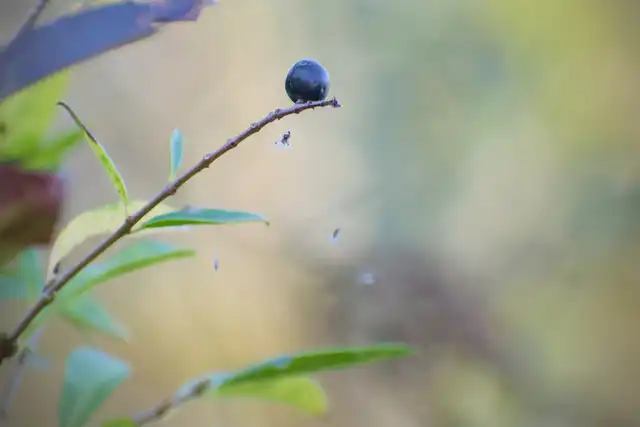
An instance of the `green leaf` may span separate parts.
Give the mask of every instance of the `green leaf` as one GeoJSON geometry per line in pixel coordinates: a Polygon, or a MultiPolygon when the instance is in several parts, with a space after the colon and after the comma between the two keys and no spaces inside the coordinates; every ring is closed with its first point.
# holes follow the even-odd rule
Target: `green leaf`
{"type": "Polygon", "coordinates": [[[38,252],[34,248],[29,248],[22,251],[16,258],[11,268],[4,269],[0,274],[0,299],[21,300],[35,301],[39,297],[42,292],[44,284],[44,274],[42,260],[38,252]]]}
{"type": "Polygon", "coordinates": [[[139,427],[135,422],[129,419],[125,418],[121,418],[117,419],[113,419],[103,423],[101,427],[139,427]]]}
{"type": "MultiPolygon", "coordinates": [[[[122,215],[123,207],[121,203],[102,206],[80,214],[71,220],[59,234],[51,250],[47,272],[47,280],[51,277],[55,265],[60,262],[77,246],[90,238],[112,233],[120,227],[123,223],[122,215]]],[[[150,217],[174,211],[176,209],[164,204],[160,204],[152,210],[146,217],[150,217]]],[[[129,211],[136,211],[143,207],[148,202],[139,200],[131,200],[128,205],[129,211]]],[[[150,230],[140,233],[136,233],[137,237],[150,234],[155,230],[150,230]]]]}
{"type": "Polygon", "coordinates": [[[0,159],[27,159],[37,152],[44,141],[45,136],[49,129],[56,112],[56,102],[63,96],[67,89],[69,76],[68,72],[61,72],[44,79],[33,85],[17,93],[0,103],[0,154],[0,159]]]}
{"type": "MultiPolygon", "coordinates": [[[[232,373],[217,373],[206,377],[203,381],[208,381],[206,391],[200,395],[222,397],[250,397],[288,404],[308,413],[321,414],[325,412],[327,407],[327,399],[320,385],[303,375],[326,371],[335,370],[410,355],[414,351],[408,345],[391,343],[364,347],[353,347],[328,349],[273,358],[232,373]]],[[[180,398],[195,397],[193,391],[204,379],[187,382],[176,394],[180,398]]]]}
{"type": "Polygon", "coordinates": [[[413,351],[409,346],[402,344],[380,344],[368,347],[352,347],[331,349],[302,353],[296,355],[282,356],[267,360],[237,372],[225,379],[218,387],[222,389],[229,386],[234,386],[245,383],[294,376],[305,375],[317,372],[342,369],[356,365],[377,362],[388,359],[410,355],[413,351]]]}
{"type": "Polygon", "coordinates": [[[74,277],[59,293],[58,299],[64,299],[73,296],[78,296],[92,289],[96,286],[115,277],[165,261],[194,256],[196,250],[179,248],[168,243],[156,241],[139,241],[123,249],[103,262],[89,265],[74,277]]]}
{"type": "Polygon", "coordinates": [[[58,102],[58,105],[62,106],[69,114],[75,122],[78,127],[83,131],[88,142],[94,153],[100,162],[120,197],[124,208],[125,217],[128,216],[127,206],[128,200],[128,195],[125,183],[121,175],[117,169],[114,163],[103,146],[79,118],[73,110],[66,104],[62,102],[58,102]]]}
{"type": "Polygon", "coordinates": [[[33,155],[22,161],[23,167],[33,170],[42,170],[55,171],[59,169],[69,151],[77,146],[82,140],[84,135],[82,131],[77,129],[72,130],[60,133],[51,141],[45,144],[32,154],[33,155]]]}
{"type": "Polygon", "coordinates": [[[175,227],[189,225],[214,225],[229,224],[245,222],[263,222],[268,224],[268,221],[263,217],[259,215],[245,212],[214,209],[191,209],[162,214],[154,217],[141,224],[140,229],[146,229],[166,227],[175,227]]]}
{"type": "Polygon", "coordinates": [[[170,182],[175,180],[177,172],[182,165],[183,155],[183,137],[181,132],[179,129],[175,129],[172,134],[170,142],[171,158],[171,163],[169,179],[170,182]]]}
{"type": "Polygon", "coordinates": [[[91,417],[120,384],[130,376],[130,368],[126,363],[108,354],[89,347],[80,347],[73,351],[67,358],[62,392],[58,408],[58,427],[82,427],[89,421],[91,417]]]}
{"type": "Polygon", "coordinates": [[[73,299],[62,308],[61,314],[63,318],[81,330],[93,330],[126,342],[129,340],[129,333],[125,326],[114,320],[107,310],[97,301],[87,295],[83,295],[73,299]]]}
{"type": "Polygon", "coordinates": [[[290,377],[270,380],[258,381],[220,387],[211,389],[206,395],[210,395],[216,397],[232,397],[253,398],[291,406],[303,412],[313,415],[321,415],[327,412],[328,404],[328,400],[324,391],[318,382],[308,377],[290,377]]]}
{"type": "Polygon", "coordinates": [[[63,312],[68,305],[76,298],[93,289],[100,284],[118,276],[156,264],[161,262],[188,257],[195,255],[195,251],[191,249],[182,249],[163,242],[141,241],[129,246],[102,262],[90,264],[69,281],[59,293],[53,303],[43,310],[30,324],[20,338],[20,342],[25,342],[38,329],[54,316],[63,312]]]}

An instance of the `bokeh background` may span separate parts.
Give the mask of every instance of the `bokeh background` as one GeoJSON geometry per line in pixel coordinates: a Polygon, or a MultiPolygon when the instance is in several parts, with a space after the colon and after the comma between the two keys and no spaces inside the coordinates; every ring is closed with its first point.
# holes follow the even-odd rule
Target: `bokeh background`
{"type": "MultiPolygon", "coordinates": [[[[245,210],[267,215],[273,226],[214,227],[165,237],[173,242],[199,249],[197,260],[175,262],[115,281],[97,291],[115,315],[130,327],[134,339],[127,345],[80,333],[60,321],[45,331],[39,349],[52,363],[47,372],[29,371],[7,421],[9,426],[53,426],[65,354],[76,345],[89,342],[132,362],[134,376],[107,403],[95,420],[140,412],[174,391],[185,380],[210,371],[232,369],[271,355],[326,345],[405,340],[419,348],[419,355],[402,361],[321,376],[331,399],[331,413],[319,421],[282,407],[249,401],[194,402],[173,415],[163,424],[259,427],[354,426],[380,427],[631,426],[640,424],[640,166],[640,62],[639,37],[640,3],[620,0],[370,0],[280,1],[229,0],[207,10],[197,23],[172,25],[157,36],[76,67],[68,100],[105,144],[137,198],[148,198],[165,184],[169,164],[168,139],[175,126],[183,130],[186,142],[185,164],[193,163],[272,109],[290,104],[282,87],[287,69],[298,59],[311,56],[327,66],[332,78],[332,92],[345,107],[303,113],[270,126],[187,185],[170,203],[245,210]],[[292,148],[284,151],[273,144],[287,129],[292,131],[292,148]],[[330,237],[337,226],[342,230],[335,243],[330,237]]],[[[72,156],[65,171],[71,187],[65,218],[118,198],[89,149],[83,147],[72,156]]],[[[0,39],[9,40],[31,2],[3,0],[0,10],[0,39]]],[[[25,307],[2,305],[2,329],[11,328],[25,307]]],[[[49,18],[74,6],[69,0],[53,0],[49,18]]],[[[61,114],[59,126],[71,125],[61,114]]]]}

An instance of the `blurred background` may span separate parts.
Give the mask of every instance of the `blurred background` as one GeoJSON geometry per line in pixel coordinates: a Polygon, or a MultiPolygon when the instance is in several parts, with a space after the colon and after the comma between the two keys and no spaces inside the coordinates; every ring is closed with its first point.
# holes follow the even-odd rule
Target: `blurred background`
{"type": "MultiPolygon", "coordinates": [[[[199,425],[258,427],[365,426],[369,427],[632,426],[640,424],[640,261],[640,123],[640,64],[639,35],[640,3],[620,0],[372,0],[280,1],[228,0],[207,10],[197,23],[172,25],[159,35],[75,67],[68,101],[109,150],[136,198],[149,198],[165,184],[169,166],[168,140],[176,126],[185,136],[185,164],[193,163],[272,109],[288,105],[283,79],[292,63],[307,56],[320,61],[331,73],[332,91],[344,108],[312,111],[272,124],[189,183],[170,203],[260,212],[273,224],[211,228],[168,236],[172,242],[199,249],[197,260],[178,261],[122,278],[99,289],[98,295],[134,335],[129,345],[81,334],[59,321],[44,333],[39,349],[52,363],[48,372],[30,371],[12,409],[9,426],[53,426],[65,355],[75,346],[88,342],[130,361],[135,375],[106,403],[97,420],[140,412],[174,391],[185,380],[210,371],[231,369],[277,354],[329,345],[405,340],[420,349],[411,359],[322,376],[332,404],[326,419],[312,419],[285,407],[250,401],[197,402],[164,420],[166,426],[199,425]],[[293,148],[283,151],[273,143],[289,129],[293,148]]],[[[75,152],[65,171],[71,189],[64,219],[118,198],[88,147],[75,152]]],[[[0,15],[0,40],[8,41],[32,2],[3,0],[0,15]]],[[[2,330],[13,326],[25,307],[2,308],[2,330]]],[[[74,5],[70,0],[53,0],[48,17],[66,12],[74,5]]],[[[58,125],[71,126],[62,113],[58,125]]]]}

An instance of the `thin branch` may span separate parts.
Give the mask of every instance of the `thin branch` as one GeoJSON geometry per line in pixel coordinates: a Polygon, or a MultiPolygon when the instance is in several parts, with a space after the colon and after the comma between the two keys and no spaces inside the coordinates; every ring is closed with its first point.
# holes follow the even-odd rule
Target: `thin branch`
{"type": "Polygon", "coordinates": [[[39,329],[30,339],[29,345],[21,350],[17,357],[15,368],[8,383],[6,385],[0,398],[0,421],[8,416],[9,409],[19,388],[26,370],[31,355],[37,344],[43,329],[39,329]]]}
{"type": "Polygon", "coordinates": [[[20,38],[34,27],[38,19],[50,1],[51,0],[38,0],[38,2],[29,12],[24,22],[16,33],[11,40],[8,46],[15,43],[20,38]]]}
{"type": "MultiPolygon", "coordinates": [[[[76,264],[52,279],[47,285],[41,297],[18,324],[13,332],[4,338],[0,337],[0,364],[4,360],[13,356],[20,336],[43,309],[53,302],[58,292],[77,274],[119,240],[131,232],[132,228],[146,215],[154,208],[173,194],[195,175],[201,172],[226,153],[235,148],[247,138],[257,133],[269,124],[290,115],[314,108],[331,106],[337,108],[341,106],[337,99],[333,98],[328,100],[297,104],[283,109],[277,109],[259,121],[251,124],[248,128],[236,136],[228,140],[217,150],[207,154],[194,166],[167,186],[150,201],[136,212],[129,216],[119,228],[106,238],[76,264]]],[[[69,111],[71,110],[63,101],[58,103],[69,111]]]]}
{"type": "Polygon", "coordinates": [[[196,382],[187,390],[181,393],[176,393],[171,397],[164,400],[157,405],[133,417],[132,420],[138,427],[161,419],[171,410],[187,402],[200,396],[210,388],[211,384],[210,379],[206,378],[196,382]]]}

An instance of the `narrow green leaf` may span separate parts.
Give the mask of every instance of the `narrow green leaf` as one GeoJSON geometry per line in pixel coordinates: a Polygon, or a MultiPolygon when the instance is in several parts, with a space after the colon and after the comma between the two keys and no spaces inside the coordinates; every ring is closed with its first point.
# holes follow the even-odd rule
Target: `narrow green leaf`
{"type": "Polygon", "coordinates": [[[125,217],[128,216],[127,206],[128,200],[128,195],[125,183],[121,175],[117,169],[114,163],[103,146],[79,118],[76,114],[68,105],[63,102],[59,101],[58,105],[62,106],[69,114],[75,122],[78,127],[82,129],[88,142],[94,153],[100,162],[120,197],[125,211],[125,217]]]}
{"type": "Polygon", "coordinates": [[[61,309],[61,313],[62,317],[80,330],[92,330],[126,342],[129,340],[129,333],[126,327],[114,319],[102,304],[86,295],[81,296],[73,299],[61,309]]]}
{"type": "Polygon", "coordinates": [[[22,162],[23,167],[33,170],[44,170],[55,171],[59,169],[69,151],[77,146],[82,140],[84,135],[82,131],[78,129],[72,129],[72,130],[60,133],[52,140],[42,146],[22,162]]]}
{"type": "Polygon", "coordinates": [[[259,215],[245,212],[214,209],[191,209],[162,214],[154,217],[141,224],[140,229],[146,229],[168,227],[175,227],[189,225],[213,225],[230,224],[248,222],[263,222],[268,224],[268,221],[263,217],[259,215]]]}
{"type": "Polygon", "coordinates": [[[48,131],[56,112],[56,102],[63,96],[67,89],[69,76],[68,72],[59,72],[17,93],[0,103],[0,129],[4,130],[0,134],[0,159],[27,159],[37,152],[44,141],[45,136],[48,131]]]}
{"type": "Polygon", "coordinates": [[[135,422],[129,419],[125,418],[121,418],[117,419],[113,419],[103,423],[101,427],[139,427],[135,422]]]}
{"type": "Polygon", "coordinates": [[[170,182],[175,180],[177,172],[182,165],[183,155],[183,137],[181,132],[179,129],[175,129],[172,134],[170,142],[171,158],[171,165],[169,179],[170,182]]]}
{"type": "Polygon", "coordinates": [[[161,262],[193,256],[195,250],[178,248],[170,244],[156,241],[141,241],[129,246],[102,262],[90,264],[75,276],[59,293],[53,303],[43,310],[30,324],[20,338],[20,343],[25,342],[38,329],[54,316],[61,313],[76,298],[93,289],[97,286],[111,279],[130,272],[154,265],[161,262]]]}
{"type": "Polygon", "coordinates": [[[73,351],[67,358],[62,392],[58,408],[58,427],[83,427],[104,402],[122,382],[130,376],[130,368],[126,363],[108,354],[89,347],[80,347],[73,351]]]}
{"type": "MultiPolygon", "coordinates": [[[[71,220],[59,234],[51,250],[47,272],[47,280],[51,277],[55,265],[60,262],[77,246],[90,238],[112,233],[120,227],[123,223],[122,214],[123,206],[120,202],[99,207],[80,214],[71,220]]],[[[175,209],[165,204],[160,204],[151,211],[146,217],[151,217],[169,212],[175,211],[175,209]]],[[[128,205],[129,211],[136,211],[143,207],[148,202],[139,200],[131,200],[128,205]]],[[[150,230],[140,233],[136,233],[137,236],[147,235],[152,233],[156,230],[150,230]]]]}
{"type": "Polygon", "coordinates": [[[308,377],[290,377],[270,380],[258,381],[225,386],[217,388],[213,388],[205,395],[210,395],[216,397],[235,397],[259,399],[275,403],[285,404],[306,413],[313,415],[321,415],[327,412],[328,404],[328,400],[325,392],[318,382],[308,377]]]}
{"type": "Polygon", "coordinates": [[[221,389],[225,387],[256,381],[303,375],[324,371],[342,369],[356,365],[377,362],[388,359],[406,356],[412,353],[411,347],[403,344],[381,344],[368,347],[353,347],[329,349],[273,358],[249,367],[244,370],[239,371],[228,377],[217,387],[221,389]]]}
{"type": "Polygon", "coordinates": [[[63,299],[73,296],[78,296],[92,289],[96,286],[118,276],[162,262],[182,258],[194,256],[196,250],[180,248],[168,243],[157,241],[139,241],[123,249],[103,262],[89,265],[68,282],[60,293],[57,299],[63,299]]]}

